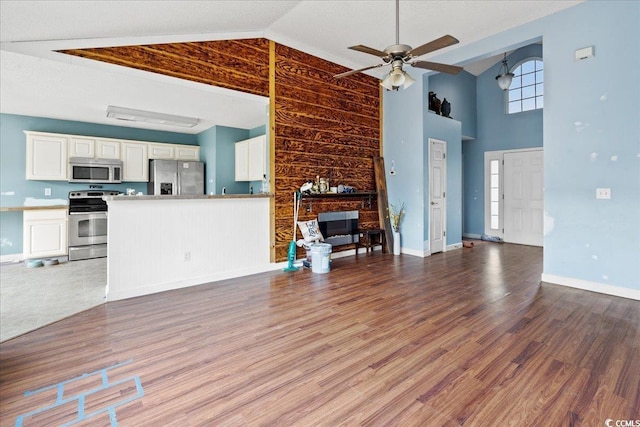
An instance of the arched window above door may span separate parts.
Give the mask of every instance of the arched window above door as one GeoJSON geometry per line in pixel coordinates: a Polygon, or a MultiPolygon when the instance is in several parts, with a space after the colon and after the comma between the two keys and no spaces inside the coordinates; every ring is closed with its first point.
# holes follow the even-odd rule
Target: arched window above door
{"type": "Polygon", "coordinates": [[[510,70],[514,75],[512,82],[507,92],[507,113],[511,114],[543,108],[543,87],[544,75],[543,62],[541,58],[526,58],[510,70]]]}

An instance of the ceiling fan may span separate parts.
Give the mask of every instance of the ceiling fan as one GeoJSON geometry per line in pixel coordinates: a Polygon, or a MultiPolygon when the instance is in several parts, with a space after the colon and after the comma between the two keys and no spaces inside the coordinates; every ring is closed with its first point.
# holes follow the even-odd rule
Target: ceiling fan
{"type": "Polygon", "coordinates": [[[446,35],[415,48],[404,44],[400,44],[399,39],[399,0],[396,0],[396,44],[388,47],[382,51],[362,45],[349,46],[349,49],[373,55],[382,59],[383,63],[378,64],[355,70],[350,71],[335,75],[334,78],[340,78],[382,66],[391,65],[392,69],[386,77],[381,81],[381,85],[389,90],[396,90],[402,85],[406,90],[415,80],[401,68],[405,63],[415,67],[452,74],[458,74],[462,69],[462,67],[414,59],[422,55],[459,43],[457,39],[450,35],[446,35]]]}

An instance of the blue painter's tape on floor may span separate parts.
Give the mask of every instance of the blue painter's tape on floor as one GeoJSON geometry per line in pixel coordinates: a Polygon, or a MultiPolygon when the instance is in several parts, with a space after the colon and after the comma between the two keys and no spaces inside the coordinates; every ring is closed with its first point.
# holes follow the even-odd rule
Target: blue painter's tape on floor
{"type": "Polygon", "coordinates": [[[26,391],[24,394],[26,398],[49,390],[56,389],[56,399],[52,403],[33,410],[24,414],[19,415],[16,419],[15,427],[22,427],[25,420],[38,415],[44,415],[48,411],[54,411],[61,406],[75,401],[77,405],[77,417],[61,426],[70,426],[88,420],[99,415],[108,414],[110,421],[112,427],[117,427],[116,408],[132,401],[143,397],[144,393],[139,376],[128,377],[114,382],[109,382],[109,371],[130,363],[134,360],[129,360],[89,373],[83,374],[79,376],[54,385],[49,386],[33,391],[26,391]],[[85,406],[87,398],[95,394],[126,383],[132,381],[135,386],[135,394],[100,408],[91,412],[86,412],[85,406]],[[71,396],[65,396],[65,386],[69,385],[73,385],[80,380],[85,380],[95,375],[99,375],[101,380],[101,385],[78,393],[71,396]]]}

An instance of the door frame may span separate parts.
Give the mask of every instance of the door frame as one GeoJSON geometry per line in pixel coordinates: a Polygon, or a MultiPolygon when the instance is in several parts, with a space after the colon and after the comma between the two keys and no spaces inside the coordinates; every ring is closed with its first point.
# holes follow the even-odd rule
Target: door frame
{"type": "Polygon", "coordinates": [[[538,151],[544,152],[544,147],[530,147],[532,148],[512,149],[506,150],[486,151],[484,154],[484,170],[483,174],[484,182],[484,234],[490,236],[495,236],[504,239],[504,155],[511,153],[538,151]],[[498,160],[499,170],[499,230],[491,229],[491,208],[490,199],[491,195],[490,164],[491,160],[498,160]]]}
{"type": "Polygon", "coordinates": [[[442,252],[447,252],[447,246],[446,232],[447,226],[447,200],[446,196],[447,186],[447,160],[446,156],[447,152],[447,141],[435,138],[428,138],[428,172],[429,182],[427,187],[428,193],[428,204],[427,206],[429,214],[429,222],[428,226],[429,234],[429,255],[434,254],[432,244],[433,237],[431,233],[433,221],[431,205],[432,199],[431,189],[432,183],[432,164],[431,147],[433,143],[441,143],[443,146],[444,159],[443,157],[443,179],[442,183],[445,196],[443,197],[442,214],[443,245],[442,252]]]}

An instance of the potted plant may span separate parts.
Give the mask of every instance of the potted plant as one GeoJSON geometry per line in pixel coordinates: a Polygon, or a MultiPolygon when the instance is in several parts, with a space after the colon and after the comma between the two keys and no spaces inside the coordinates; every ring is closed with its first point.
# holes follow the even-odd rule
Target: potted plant
{"type": "Polygon", "coordinates": [[[401,251],[400,238],[400,224],[403,217],[405,213],[405,205],[406,204],[402,203],[399,208],[390,203],[388,210],[390,220],[393,231],[393,251],[394,255],[400,255],[401,251]]]}

